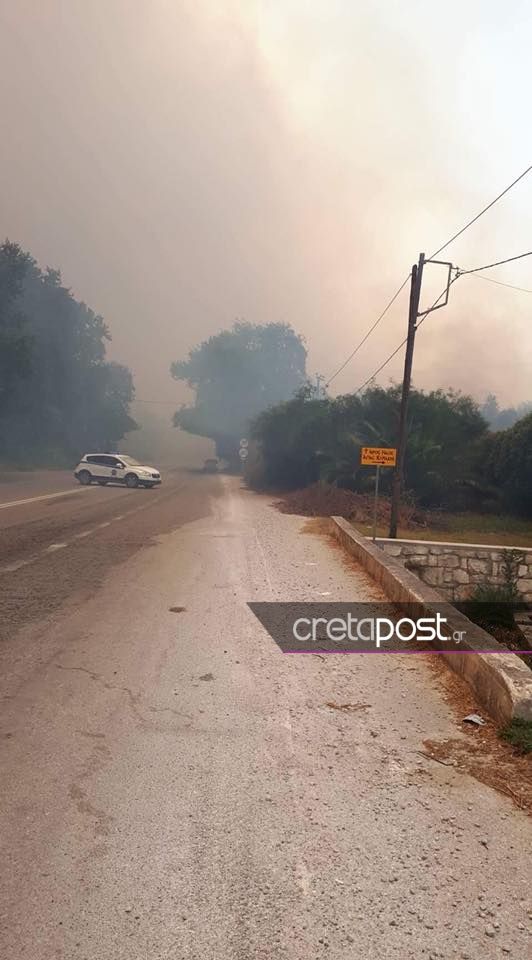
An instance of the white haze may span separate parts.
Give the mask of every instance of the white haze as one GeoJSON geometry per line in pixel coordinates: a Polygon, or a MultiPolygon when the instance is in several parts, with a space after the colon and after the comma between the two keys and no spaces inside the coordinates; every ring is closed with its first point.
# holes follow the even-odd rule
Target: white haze
{"type": "MultiPolygon", "coordinates": [[[[0,47],[3,142],[0,193],[2,232],[31,251],[41,263],[60,267],[73,292],[104,315],[113,333],[112,356],[133,368],[139,399],[181,401],[188,391],[168,377],[169,363],[239,316],[254,322],[289,321],[308,340],[310,372],[333,373],[403,279],[421,249],[428,255],[532,161],[532,132],[529,119],[531,13],[523,1],[505,5],[475,0],[438,5],[417,0],[263,0],[180,2],[176,0],[0,0],[0,47]]],[[[530,399],[531,296],[465,277],[453,288],[450,306],[428,319],[418,337],[414,381],[422,387],[453,386],[481,397],[492,390],[506,404],[530,399]]],[[[531,248],[532,175],[447,251],[453,262],[468,268],[531,248]]],[[[385,321],[335,383],[333,392],[348,392],[364,381],[404,336],[407,291],[385,321]]],[[[489,275],[532,289],[532,258],[489,275]]],[[[384,383],[401,375],[400,356],[378,378],[384,383]]],[[[426,298],[440,290],[441,275],[426,275],[426,298]]]]}

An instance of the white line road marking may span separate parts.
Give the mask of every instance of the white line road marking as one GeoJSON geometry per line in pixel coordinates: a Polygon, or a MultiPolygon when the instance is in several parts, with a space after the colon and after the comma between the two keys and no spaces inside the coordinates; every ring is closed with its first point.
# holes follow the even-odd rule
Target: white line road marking
{"type": "MultiPolygon", "coordinates": [[[[16,561],[0,567],[0,574],[9,573],[14,572],[23,567],[36,562],[46,554],[54,553],[71,545],[73,541],[85,538],[95,533],[100,529],[110,526],[112,522],[121,520],[139,511],[156,502],[152,500],[149,504],[143,504],[129,511],[123,515],[118,515],[114,517],[109,521],[102,522],[95,527],[88,530],[82,531],[72,536],[72,541],[51,544],[39,553],[25,559],[16,561]]],[[[80,490],[67,491],[10,503],[0,504],[0,509],[10,506],[33,502],[66,495],[73,492],[75,493],[80,492],[85,488],[80,488],[80,490]]]]}
{"type": "Polygon", "coordinates": [[[25,499],[1,503],[0,504],[0,510],[8,508],[32,503],[74,494],[79,494],[91,488],[87,487],[80,487],[78,488],[74,488],[67,490],[25,499]]]}

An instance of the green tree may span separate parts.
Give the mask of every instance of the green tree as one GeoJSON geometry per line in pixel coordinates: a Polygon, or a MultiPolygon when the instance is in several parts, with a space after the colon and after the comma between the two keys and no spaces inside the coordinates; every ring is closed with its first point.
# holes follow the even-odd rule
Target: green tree
{"type": "Polygon", "coordinates": [[[231,460],[236,456],[239,438],[248,433],[250,420],[269,407],[284,401],[293,395],[305,382],[306,351],[302,338],[295,333],[291,326],[284,324],[253,325],[245,322],[236,322],[231,330],[223,331],[202,343],[191,352],[186,360],[172,363],[171,374],[177,380],[183,380],[196,392],[194,406],[184,406],[174,414],[174,425],[190,433],[210,438],[215,441],[218,455],[231,460]]]}
{"type": "Polygon", "coordinates": [[[325,464],[329,461],[328,451],[330,444],[329,430],[331,401],[314,399],[310,390],[303,388],[294,399],[265,410],[253,422],[251,432],[253,443],[252,452],[253,464],[258,486],[293,488],[301,487],[317,481],[325,464]]]}
{"type": "MultiPolygon", "coordinates": [[[[267,486],[286,487],[302,486],[320,480],[363,491],[374,476],[371,472],[359,466],[361,445],[392,446],[396,443],[400,400],[400,387],[392,386],[388,388],[371,387],[361,395],[349,395],[318,401],[303,393],[294,400],[270,409],[257,418],[253,427],[257,462],[254,466],[257,481],[267,486]]],[[[488,427],[471,399],[454,392],[433,391],[429,393],[412,390],[409,408],[406,471],[406,486],[423,505],[432,506],[464,506],[476,495],[475,452],[488,427]]],[[[387,470],[382,478],[384,492],[392,478],[387,470]]]]}
{"type": "MultiPolygon", "coordinates": [[[[83,303],[77,302],[69,289],[63,286],[59,272],[48,268],[42,271],[31,257],[15,245],[7,243],[0,249],[0,331],[9,330],[10,342],[15,335],[23,341],[15,355],[7,353],[8,372],[2,378],[3,390],[0,394],[0,459],[29,463],[69,463],[89,447],[113,446],[129,430],[136,426],[127,411],[134,392],[131,373],[127,368],[106,361],[106,344],[110,336],[103,319],[83,303]]],[[[0,357],[4,354],[0,333],[0,357]]]]}
{"type": "Polygon", "coordinates": [[[532,411],[532,402],[526,401],[519,404],[515,407],[504,408],[500,409],[497,399],[494,394],[489,394],[486,398],[485,402],[481,405],[480,410],[492,430],[496,431],[505,429],[512,426],[519,420],[532,411]]]}
{"type": "Polygon", "coordinates": [[[30,258],[21,249],[18,244],[6,240],[0,247],[0,412],[6,408],[13,387],[19,380],[28,376],[30,369],[31,337],[27,332],[26,319],[20,308],[20,298],[24,282],[30,263],[30,258]]]}
{"type": "Polygon", "coordinates": [[[412,394],[409,409],[408,437],[405,476],[405,487],[412,490],[422,505],[448,507],[459,509],[474,506],[482,494],[475,471],[476,452],[482,439],[487,433],[487,424],[473,399],[453,390],[424,392],[415,390],[412,394]]]}
{"type": "Polygon", "coordinates": [[[511,512],[532,517],[532,412],[509,428],[495,433],[486,438],[479,457],[478,468],[501,492],[503,506],[511,512]]]}

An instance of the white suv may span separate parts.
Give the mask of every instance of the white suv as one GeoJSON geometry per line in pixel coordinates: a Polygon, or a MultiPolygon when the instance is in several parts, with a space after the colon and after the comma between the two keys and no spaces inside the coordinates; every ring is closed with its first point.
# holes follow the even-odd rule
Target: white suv
{"type": "Polygon", "coordinates": [[[73,473],[75,477],[82,485],[88,485],[94,481],[102,485],[109,483],[115,483],[124,484],[131,488],[139,486],[150,488],[161,483],[161,475],[155,468],[140,464],[131,457],[121,454],[85,454],[73,473]]]}

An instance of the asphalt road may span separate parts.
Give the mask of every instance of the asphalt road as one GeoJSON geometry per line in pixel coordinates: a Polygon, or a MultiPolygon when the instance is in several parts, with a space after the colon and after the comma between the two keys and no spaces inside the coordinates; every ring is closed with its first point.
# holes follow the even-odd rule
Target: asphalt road
{"type": "Polygon", "coordinates": [[[376,585],[298,518],[279,514],[266,499],[241,490],[237,480],[174,471],[160,490],[77,489],[68,477],[27,483],[0,486],[0,693],[1,804],[0,955],[11,960],[200,960],[351,958],[369,960],[523,958],[530,953],[530,821],[505,798],[461,772],[419,756],[423,739],[461,736],[424,657],[388,656],[345,657],[283,656],[248,611],[249,600],[380,599],[376,585]],[[8,507],[4,504],[65,491],[69,493],[8,507]]]}
{"type": "Polygon", "coordinates": [[[153,545],[155,537],[199,516],[208,509],[208,491],[215,490],[218,480],[181,470],[166,471],[164,485],[152,490],[129,490],[117,485],[83,487],[73,481],[72,474],[52,473],[43,476],[42,483],[25,479],[18,490],[11,483],[6,497],[5,484],[0,486],[0,639],[9,638],[17,628],[32,621],[40,620],[67,601],[79,605],[103,582],[109,570],[139,549],[153,545]]]}

